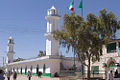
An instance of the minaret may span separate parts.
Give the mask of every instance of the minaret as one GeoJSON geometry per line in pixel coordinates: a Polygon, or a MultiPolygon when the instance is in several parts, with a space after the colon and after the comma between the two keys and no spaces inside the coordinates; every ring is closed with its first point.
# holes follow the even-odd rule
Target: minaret
{"type": "Polygon", "coordinates": [[[58,28],[60,17],[58,14],[58,10],[56,10],[56,9],[53,5],[52,8],[48,10],[47,16],[45,18],[47,21],[47,31],[45,35],[47,39],[46,40],[46,55],[58,56],[59,54],[59,41],[55,40],[53,37],[52,32],[58,29],[58,28]]]}
{"type": "Polygon", "coordinates": [[[15,52],[14,51],[14,39],[11,37],[10,36],[8,40],[7,53],[7,63],[12,63],[13,61],[13,56],[15,52]]]}

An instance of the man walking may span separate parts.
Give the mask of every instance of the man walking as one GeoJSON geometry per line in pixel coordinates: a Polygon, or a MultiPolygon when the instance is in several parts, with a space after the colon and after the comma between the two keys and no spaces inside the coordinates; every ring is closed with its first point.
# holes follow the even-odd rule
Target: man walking
{"type": "Polygon", "coordinates": [[[9,70],[7,73],[7,79],[10,80],[10,78],[11,72],[9,70]]]}
{"type": "Polygon", "coordinates": [[[15,72],[14,70],[13,76],[13,80],[16,80],[17,76],[16,70],[15,72]]]}
{"type": "Polygon", "coordinates": [[[31,80],[32,75],[31,77],[31,73],[32,72],[28,71],[28,80],[31,80]]]}
{"type": "Polygon", "coordinates": [[[108,80],[113,80],[113,74],[112,69],[108,75],[108,80]]]}
{"type": "Polygon", "coordinates": [[[4,71],[0,69],[0,80],[5,80],[4,73],[4,71]]]}

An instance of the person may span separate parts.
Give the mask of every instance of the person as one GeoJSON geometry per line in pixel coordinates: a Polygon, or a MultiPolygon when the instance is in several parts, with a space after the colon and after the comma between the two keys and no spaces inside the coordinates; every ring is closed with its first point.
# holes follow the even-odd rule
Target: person
{"type": "Polygon", "coordinates": [[[28,80],[31,80],[32,75],[31,77],[31,73],[32,72],[28,71],[28,80]]]}
{"type": "Polygon", "coordinates": [[[10,80],[11,72],[9,70],[7,73],[7,79],[10,80]]]}
{"type": "Polygon", "coordinates": [[[4,73],[4,72],[1,68],[0,70],[0,80],[5,80],[4,73]]]}
{"type": "Polygon", "coordinates": [[[59,77],[58,73],[56,72],[54,75],[54,77],[59,77]]]}
{"type": "Polygon", "coordinates": [[[41,77],[42,73],[40,70],[38,73],[38,77],[41,77]]]}
{"type": "Polygon", "coordinates": [[[17,74],[15,70],[13,73],[13,80],[16,80],[17,76],[17,74]]]}
{"type": "Polygon", "coordinates": [[[112,69],[108,75],[108,80],[113,80],[113,74],[112,69]]]}
{"type": "Polygon", "coordinates": [[[116,68],[115,74],[115,78],[117,78],[118,72],[118,70],[116,68]]]}

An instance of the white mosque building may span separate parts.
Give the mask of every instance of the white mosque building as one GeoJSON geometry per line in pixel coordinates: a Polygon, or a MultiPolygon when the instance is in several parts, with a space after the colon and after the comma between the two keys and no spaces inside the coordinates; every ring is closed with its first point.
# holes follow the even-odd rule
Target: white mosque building
{"type": "MultiPolygon", "coordinates": [[[[41,71],[43,76],[54,76],[54,72],[55,74],[57,71],[58,75],[62,69],[66,69],[65,70],[73,68],[74,62],[74,58],[72,57],[68,57],[60,56],[59,53],[59,41],[55,40],[53,37],[52,32],[58,29],[59,21],[61,17],[59,16],[58,11],[53,5],[52,8],[48,10],[47,15],[45,18],[47,21],[47,32],[45,33],[46,39],[47,37],[46,42],[46,56],[41,57],[32,59],[25,60],[17,62],[13,62],[14,58],[15,57],[13,57],[15,53],[14,50],[14,40],[11,36],[8,40],[7,56],[7,60],[6,69],[7,71],[11,71],[15,70],[17,73],[22,74],[27,74],[28,71],[32,71],[30,72],[34,75],[38,73],[38,71],[41,71]]],[[[81,65],[80,62],[76,61],[75,60],[75,64],[78,71],[79,70],[81,69],[81,65]]]]}

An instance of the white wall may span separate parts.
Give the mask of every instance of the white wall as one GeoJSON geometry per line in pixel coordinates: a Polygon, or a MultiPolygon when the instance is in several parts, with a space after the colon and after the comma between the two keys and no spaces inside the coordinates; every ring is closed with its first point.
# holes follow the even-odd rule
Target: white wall
{"type": "Polygon", "coordinates": [[[52,59],[50,63],[51,64],[49,64],[51,69],[50,70],[52,76],[54,76],[54,73],[57,73],[55,72],[60,73],[60,64],[61,60],[59,59],[52,59]]]}
{"type": "MultiPolygon", "coordinates": [[[[74,62],[73,60],[64,60],[63,63],[64,68],[68,69],[73,68],[74,62]]],[[[75,64],[78,70],[82,69],[81,68],[81,63],[77,61],[75,61],[75,64]]]]}
{"type": "Polygon", "coordinates": [[[22,68],[22,72],[25,73],[25,69],[27,65],[27,72],[30,71],[31,65],[33,69],[32,70],[33,73],[36,73],[36,66],[39,65],[39,71],[43,72],[43,66],[45,63],[46,67],[45,73],[53,73],[58,72],[58,74],[60,69],[59,66],[60,68],[59,62],[60,64],[60,60],[58,59],[44,59],[46,60],[41,60],[32,62],[28,62],[16,64],[10,65],[8,66],[10,71],[12,67],[12,71],[14,67],[15,70],[16,72],[18,67],[18,71],[21,72],[21,66],[22,68]]]}

